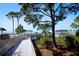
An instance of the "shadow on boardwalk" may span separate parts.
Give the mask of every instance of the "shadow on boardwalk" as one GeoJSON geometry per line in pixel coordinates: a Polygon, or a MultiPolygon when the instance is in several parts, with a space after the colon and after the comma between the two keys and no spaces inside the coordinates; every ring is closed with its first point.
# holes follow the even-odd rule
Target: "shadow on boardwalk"
{"type": "Polygon", "coordinates": [[[32,41],[35,49],[36,55],[37,56],[42,56],[42,55],[35,43],[33,39],[32,41]]]}

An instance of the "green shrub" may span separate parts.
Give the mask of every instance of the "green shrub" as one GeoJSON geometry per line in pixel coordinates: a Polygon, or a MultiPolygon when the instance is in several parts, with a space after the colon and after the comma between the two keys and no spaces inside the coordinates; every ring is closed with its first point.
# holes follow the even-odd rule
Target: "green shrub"
{"type": "Polygon", "coordinates": [[[47,36],[42,36],[37,40],[35,42],[38,48],[45,48],[46,47],[46,43],[44,42],[48,41],[52,42],[52,39],[47,36]]]}
{"type": "Polygon", "coordinates": [[[57,37],[56,40],[57,44],[65,44],[65,38],[63,38],[57,37]]]}
{"type": "Polygon", "coordinates": [[[24,32],[23,31],[23,26],[21,25],[19,25],[15,30],[17,34],[24,32]]]}
{"type": "Polygon", "coordinates": [[[79,30],[76,31],[76,35],[78,38],[79,34],[79,30]]]}
{"type": "Polygon", "coordinates": [[[79,47],[79,41],[77,40],[75,40],[74,43],[75,47],[79,47]]]}
{"type": "Polygon", "coordinates": [[[70,47],[74,47],[74,40],[75,40],[73,36],[66,36],[66,40],[65,41],[67,46],[70,47]]]}
{"type": "Polygon", "coordinates": [[[66,37],[65,41],[67,46],[70,48],[78,47],[79,45],[79,41],[74,38],[74,36],[66,36],[66,37]]]}

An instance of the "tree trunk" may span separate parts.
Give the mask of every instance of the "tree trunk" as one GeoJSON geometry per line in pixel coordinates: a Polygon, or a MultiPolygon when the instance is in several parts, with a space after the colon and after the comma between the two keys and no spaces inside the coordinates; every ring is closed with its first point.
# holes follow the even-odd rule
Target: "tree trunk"
{"type": "Polygon", "coordinates": [[[52,5],[54,4],[49,4],[50,12],[52,23],[52,37],[53,43],[55,48],[57,48],[57,46],[55,38],[55,16],[54,7],[52,5]],[[53,9],[52,10],[52,8],[53,8],[53,9]]]}
{"type": "Polygon", "coordinates": [[[13,28],[13,36],[14,34],[14,20],[12,16],[12,22],[13,26],[12,24],[13,28]]]}
{"type": "Polygon", "coordinates": [[[17,16],[17,23],[19,27],[19,18],[17,16]]]}
{"type": "Polygon", "coordinates": [[[57,46],[55,38],[55,25],[53,19],[52,22],[52,35],[53,39],[52,37],[54,45],[57,49],[57,46]]]}

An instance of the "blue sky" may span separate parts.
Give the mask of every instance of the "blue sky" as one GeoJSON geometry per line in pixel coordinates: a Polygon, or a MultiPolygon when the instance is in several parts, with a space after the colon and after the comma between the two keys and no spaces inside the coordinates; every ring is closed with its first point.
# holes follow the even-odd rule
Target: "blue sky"
{"type": "MultiPolygon", "coordinates": [[[[8,12],[13,11],[20,11],[20,6],[18,4],[14,4],[8,3],[10,4],[5,4],[1,3],[3,4],[0,3],[0,27],[3,27],[7,29],[6,33],[7,32],[10,32],[11,34],[12,30],[12,22],[11,24],[12,21],[5,16],[8,12]]],[[[73,21],[76,16],[79,15],[79,12],[77,15],[69,14],[67,18],[64,20],[59,22],[56,26],[56,30],[62,29],[66,29],[70,30],[71,29],[70,25],[73,21]]],[[[24,20],[23,16],[20,20],[20,24],[22,24],[24,28],[25,29],[29,30],[33,30],[33,32],[36,32],[37,31],[35,27],[35,30],[32,25],[29,25],[25,22],[24,22],[23,18],[24,20]]],[[[15,19],[15,29],[17,26],[17,21],[15,19]]],[[[51,19],[47,17],[46,17],[42,18],[46,20],[51,19]]]]}

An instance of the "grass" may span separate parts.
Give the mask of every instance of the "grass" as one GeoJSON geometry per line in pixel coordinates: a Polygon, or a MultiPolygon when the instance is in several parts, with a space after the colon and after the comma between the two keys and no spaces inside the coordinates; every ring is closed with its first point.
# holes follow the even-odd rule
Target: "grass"
{"type": "Polygon", "coordinates": [[[63,38],[57,37],[56,40],[57,43],[60,44],[65,44],[65,38],[63,38]]]}
{"type": "Polygon", "coordinates": [[[11,39],[8,39],[4,40],[0,40],[0,45],[3,46],[8,45],[6,44],[11,44],[15,42],[15,40],[11,39]]]}
{"type": "MultiPolygon", "coordinates": [[[[52,38],[51,38],[47,36],[42,36],[42,37],[36,40],[35,42],[38,48],[40,49],[41,48],[45,48],[46,46],[45,45],[45,41],[48,41],[53,42],[52,38]]],[[[56,38],[57,45],[58,44],[65,44],[65,38],[56,38]]]]}
{"type": "MultiPolygon", "coordinates": [[[[35,42],[37,46],[39,49],[44,48],[46,47],[45,42],[45,41],[49,41],[52,42],[53,41],[52,38],[51,38],[47,36],[42,36],[42,37],[37,39],[35,42]]],[[[65,37],[61,38],[62,37],[56,37],[56,43],[59,45],[64,44],[65,45],[66,41],[65,43],[66,38],[65,37]]],[[[79,43],[79,37],[73,36],[71,36],[75,38],[75,41],[76,39],[79,43]]]]}
{"type": "Polygon", "coordinates": [[[1,45],[0,50],[0,56],[3,52],[4,53],[10,49],[16,42],[16,40],[15,39],[11,39],[1,40],[0,38],[0,47],[1,45]]]}
{"type": "Polygon", "coordinates": [[[37,46],[39,49],[47,47],[45,45],[45,41],[51,41],[52,43],[52,39],[47,36],[45,37],[46,36],[42,36],[42,37],[37,39],[35,42],[37,46]]]}

